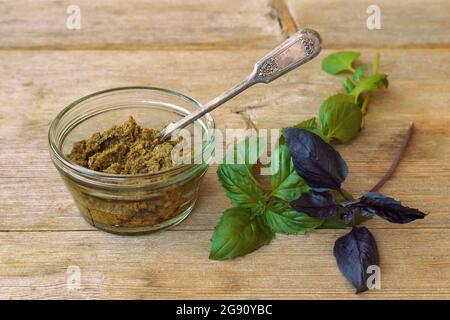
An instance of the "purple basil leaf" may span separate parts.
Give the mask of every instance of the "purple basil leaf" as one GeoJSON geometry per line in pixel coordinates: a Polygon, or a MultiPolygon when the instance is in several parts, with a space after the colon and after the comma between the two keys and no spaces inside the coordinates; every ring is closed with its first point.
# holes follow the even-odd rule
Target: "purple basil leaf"
{"type": "Polygon", "coordinates": [[[377,211],[373,208],[368,206],[361,206],[360,208],[362,216],[367,217],[373,216],[376,212],[377,211]]]}
{"type": "Polygon", "coordinates": [[[315,190],[311,190],[308,192],[303,193],[300,197],[290,203],[293,208],[297,211],[302,212],[312,217],[329,217],[334,216],[338,212],[341,207],[335,203],[333,196],[329,191],[320,192],[315,190]]]}
{"type": "Polygon", "coordinates": [[[357,208],[355,207],[346,207],[343,212],[341,218],[346,224],[350,223],[350,221],[352,221],[354,215],[357,208]]]}
{"type": "Polygon", "coordinates": [[[311,188],[324,189],[340,189],[341,184],[348,175],[348,168],[345,162],[337,151],[317,135],[305,129],[293,128],[285,128],[284,132],[289,150],[291,154],[296,171],[305,181],[311,188]]]}
{"type": "Polygon", "coordinates": [[[375,192],[369,192],[364,194],[360,200],[360,203],[364,206],[372,208],[377,215],[393,223],[399,223],[401,224],[408,223],[417,219],[423,219],[425,216],[425,214],[417,209],[404,206],[398,201],[394,199],[375,192]]]}
{"type": "Polygon", "coordinates": [[[338,266],[343,275],[349,280],[356,289],[356,294],[368,290],[367,283],[367,279],[371,274],[367,272],[370,265],[379,265],[379,257],[376,243],[372,235],[366,227],[353,227],[349,233],[336,240],[333,251],[338,266]]]}

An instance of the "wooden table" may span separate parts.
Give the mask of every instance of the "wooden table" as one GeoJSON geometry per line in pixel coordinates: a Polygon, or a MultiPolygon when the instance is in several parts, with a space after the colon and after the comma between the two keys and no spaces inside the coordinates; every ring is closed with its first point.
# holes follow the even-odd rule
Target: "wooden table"
{"type": "Polygon", "coordinates": [[[450,4],[447,0],[423,1],[375,1],[381,8],[382,30],[368,30],[366,25],[368,1],[276,0],[236,0],[110,1],[74,0],[81,10],[81,30],[67,30],[66,25],[68,1],[10,1],[0,2],[0,298],[127,298],[290,298],[342,298],[347,299],[410,298],[450,298],[450,25],[450,4]],[[339,50],[356,50],[362,52],[362,62],[370,62],[377,51],[381,53],[381,70],[389,75],[390,88],[373,97],[364,130],[351,144],[337,146],[352,170],[345,187],[356,195],[365,191],[385,173],[410,122],[414,120],[416,131],[400,167],[382,191],[430,214],[425,219],[406,225],[394,225],[376,218],[366,224],[376,236],[381,256],[382,289],[357,295],[337,269],[332,251],[334,241],[344,230],[323,230],[303,236],[278,236],[271,244],[243,258],[222,262],[208,260],[211,233],[221,214],[230,204],[218,183],[213,165],[203,182],[199,201],[192,215],[183,223],[168,231],[137,237],[122,237],[96,230],[82,219],[49,158],[47,147],[47,132],[50,122],[62,108],[81,96],[106,88],[133,85],[148,85],[172,88],[205,102],[245,76],[258,58],[300,26],[317,29],[324,39],[324,50],[319,58],[268,86],[256,86],[213,113],[219,128],[253,126],[264,128],[287,126],[317,114],[321,101],[342,88],[339,80],[320,71],[320,62],[326,54],[339,50]],[[81,273],[80,288],[67,286],[69,265],[78,267],[81,273]]]}

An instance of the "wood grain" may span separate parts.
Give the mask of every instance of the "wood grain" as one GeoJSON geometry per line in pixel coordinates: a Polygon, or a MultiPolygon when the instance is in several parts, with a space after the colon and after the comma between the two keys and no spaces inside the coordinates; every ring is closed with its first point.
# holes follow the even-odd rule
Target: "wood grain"
{"type": "Polygon", "coordinates": [[[224,262],[207,260],[210,232],[170,231],[139,237],[122,237],[94,231],[76,232],[54,232],[0,233],[0,261],[0,298],[7,299],[32,298],[36,299],[63,298],[161,299],[168,298],[200,299],[227,298],[254,299],[264,298],[309,299],[328,297],[341,298],[373,299],[390,298],[403,299],[422,298],[426,299],[449,298],[450,262],[447,244],[441,238],[450,238],[450,230],[374,230],[379,248],[381,263],[381,289],[354,296],[352,287],[340,274],[331,251],[334,241],[344,231],[323,231],[299,237],[279,236],[269,245],[246,257],[224,262]],[[81,272],[81,286],[79,290],[69,290],[66,284],[68,266],[78,266],[81,272]]]}
{"type": "Polygon", "coordinates": [[[126,49],[141,48],[152,49],[164,47],[168,49],[185,48],[229,48],[274,46],[281,37],[277,22],[270,13],[271,9],[268,0],[216,0],[212,3],[208,0],[190,0],[152,1],[130,0],[126,1],[114,0],[104,1],[78,0],[74,2],[51,0],[38,1],[32,0],[19,0],[15,1],[2,1],[0,5],[0,47],[30,50],[28,49],[126,49]],[[81,13],[81,30],[71,30],[66,27],[66,21],[70,15],[65,12],[70,3],[78,5],[81,13]]]}
{"type": "Polygon", "coordinates": [[[399,0],[395,1],[385,0],[380,0],[373,2],[362,0],[351,1],[341,0],[332,1],[322,0],[286,0],[292,14],[300,28],[309,27],[317,30],[324,39],[324,45],[330,48],[400,48],[450,48],[450,22],[448,18],[450,11],[450,3],[446,0],[423,1],[419,0],[399,0]],[[369,30],[366,24],[367,18],[371,15],[365,11],[371,3],[379,6],[381,14],[381,30],[369,30]]]}
{"type": "Polygon", "coordinates": [[[342,1],[218,1],[211,5],[209,1],[78,1],[83,15],[81,32],[68,32],[65,28],[65,1],[9,1],[0,3],[0,298],[12,299],[35,298],[126,298],[259,298],[430,299],[439,298],[450,299],[450,128],[450,72],[448,2],[439,0],[425,5],[418,1],[378,2],[382,11],[382,30],[369,31],[365,28],[366,2],[349,3],[342,1]],[[212,113],[219,128],[235,127],[282,128],[317,114],[321,101],[341,89],[341,79],[319,71],[321,58],[338,48],[362,51],[361,61],[368,64],[377,50],[381,53],[381,71],[389,74],[390,88],[373,96],[364,128],[354,142],[337,147],[349,165],[351,173],[344,187],[356,195],[369,189],[385,173],[410,122],[414,120],[416,131],[398,170],[382,191],[428,213],[426,219],[407,225],[393,225],[376,218],[366,223],[376,236],[381,256],[382,290],[356,295],[336,267],[332,253],[333,241],[345,231],[324,230],[304,236],[279,236],[269,245],[246,257],[226,262],[211,261],[207,259],[211,233],[221,214],[230,204],[217,180],[214,165],[210,168],[202,184],[198,203],[192,215],[183,223],[168,231],[140,237],[121,237],[95,230],[82,219],[50,160],[47,149],[47,132],[50,122],[62,108],[81,96],[111,87],[135,85],[148,85],[171,88],[205,102],[246,76],[255,61],[292,31],[294,25],[317,28],[324,39],[324,50],[319,58],[271,84],[256,86],[212,113]],[[70,264],[81,267],[81,289],[67,290],[67,268],[70,264]]]}

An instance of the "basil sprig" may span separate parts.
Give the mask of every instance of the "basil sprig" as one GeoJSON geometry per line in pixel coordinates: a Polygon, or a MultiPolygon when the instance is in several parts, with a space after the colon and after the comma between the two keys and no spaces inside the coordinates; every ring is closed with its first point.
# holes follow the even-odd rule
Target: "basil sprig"
{"type": "MultiPolygon", "coordinates": [[[[380,55],[376,54],[370,75],[366,76],[367,66],[354,66],[356,59],[361,55],[356,52],[337,52],[326,57],[322,64],[323,70],[331,74],[350,72],[352,76],[343,78],[344,93],[339,93],[328,98],[321,104],[318,119],[311,118],[284,130],[279,140],[279,147],[272,152],[270,167],[272,171],[270,189],[264,188],[253,173],[253,162],[246,158],[246,154],[254,154],[261,155],[263,149],[254,150],[254,146],[261,146],[261,141],[246,140],[236,145],[235,153],[243,159],[239,164],[221,164],[217,172],[219,179],[234,207],[225,211],[214,231],[211,240],[210,259],[222,260],[235,258],[249,253],[269,243],[276,233],[289,234],[301,234],[323,228],[336,229],[352,227],[352,231],[335,242],[334,253],[339,268],[344,275],[355,287],[358,293],[367,290],[365,269],[369,266],[380,264],[374,238],[366,228],[356,226],[375,215],[395,223],[407,223],[425,216],[421,211],[403,206],[400,202],[377,192],[368,192],[356,200],[340,187],[348,174],[348,167],[340,155],[328,143],[333,141],[344,143],[349,142],[357,135],[364,123],[363,117],[367,110],[370,95],[375,91],[388,85],[387,75],[378,72],[380,55]]],[[[380,187],[390,176],[386,176],[379,182],[380,187]]]]}
{"type": "MultiPolygon", "coordinates": [[[[225,211],[213,233],[210,258],[218,260],[230,259],[247,254],[265,244],[269,243],[275,233],[292,234],[302,234],[312,231],[324,223],[324,219],[317,219],[296,211],[290,207],[289,202],[297,198],[309,188],[295,170],[287,145],[283,143],[272,153],[270,170],[274,173],[271,177],[271,190],[264,189],[252,172],[253,165],[248,162],[244,164],[223,164],[219,165],[217,172],[220,181],[227,195],[235,207],[225,211]]],[[[237,144],[235,151],[240,148],[246,155],[251,152],[251,146],[262,145],[257,138],[250,138],[237,144]]]]}
{"type": "MultiPolygon", "coordinates": [[[[229,259],[249,253],[249,249],[255,250],[261,245],[271,240],[264,231],[259,238],[256,231],[254,237],[245,237],[245,230],[233,227],[242,223],[239,219],[235,218],[236,212],[242,212],[243,217],[248,216],[248,223],[251,224],[256,216],[263,216],[262,220],[257,223],[264,225],[273,233],[296,234],[303,234],[318,228],[346,228],[347,226],[343,221],[334,217],[320,217],[314,218],[290,208],[289,202],[297,199],[309,190],[308,186],[295,170],[294,163],[283,133],[280,138],[278,148],[272,152],[270,168],[273,172],[271,179],[271,190],[265,190],[252,173],[252,161],[246,157],[251,154],[261,155],[264,145],[264,141],[244,141],[237,145],[233,151],[233,157],[239,163],[234,165],[224,164],[220,165],[217,171],[218,177],[227,195],[234,206],[233,211],[226,211],[223,215],[231,217],[219,221],[212,238],[211,259],[229,259]],[[233,235],[246,246],[237,244],[231,250],[223,240],[227,237],[231,239],[233,235]],[[233,230],[233,234],[225,229],[233,230]]],[[[361,128],[363,115],[362,108],[363,103],[358,102],[367,90],[373,91],[371,87],[367,85],[371,81],[365,81],[364,75],[367,68],[364,66],[354,67],[353,64],[360,54],[355,52],[337,52],[325,58],[322,65],[323,70],[331,74],[336,74],[342,72],[351,72],[352,76],[347,80],[349,84],[345,94],[341,93],[330,97],[321,104],[318,121],[315,117],[301,122],[292,127],[298,129],[302,128],[318,135],[327,141],[347,142],[354,138],[361,128]],[[355,84],[364,83],[359,87],[355,84]],[[350,93],[355,92],[356,96],[350,93]]],[[[357,215],[357,221],[360,222],[367,218],[357,215]]],[[[341,202],[347,200],[339,194],[337,196],[341,202]]]]}
{"type": "Polygon", "coordinates": [[[347,166],[341,156],[328,144],[320,137],[304,129],[290,128],[285,129],[287,144],[294,160],[294,164],[296,171],[311,188],[308,192],[304,193],[297,199],[291,202],[292,208],[315,218],[338,217],[346,223],[352,223],[353,227],[351,232],[337,239],[334,248],[334,254],[339,268],[344,275],[353,285],[358,293],[368,290],[367,281],[370,275],[368,271],[368,266],[379,266],[379,261],[377,247],[374,238],[366,227],[356,227],[355,215],[359,212],[364,217],[376,215],[392,223],[408,223],[425,217],[424,213],[417,209],[404,206],[398,201],[392,198],[373,191],[368,192],[358,199],[349,200],[339,203],[335,200],[332,191],[336,193],[342,193],[340,186],[347,176],[347,166]]]}

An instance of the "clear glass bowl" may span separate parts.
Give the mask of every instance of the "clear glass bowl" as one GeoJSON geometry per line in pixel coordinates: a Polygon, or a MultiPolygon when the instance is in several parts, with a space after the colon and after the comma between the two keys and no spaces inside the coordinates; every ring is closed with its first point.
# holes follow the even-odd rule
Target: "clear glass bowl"
{"type": "Polygon", "coordinates": [[[184,164],[156,173],[129,175],[108,174],[87,169],[67,159],[66,155],[71,151],[74,142],[88,138],[94,133],[104,131],[115,125],[123,123],[131,114],[140,126],[150,128],[162,128],[170,122],[174,122],[201,106],[194,99],[170,90],[151,87],[122,87],[98,92],[80,99],[68,106],[55,118],[50,127],[48,136],[51,159],[59,172],[84,218],[95,227],[112,233],[127,234],[145,233],[170,227],[180,222],[190,214],[197,200],[199,185],[211,159],[211,148],[214,144],[213,137],[214,121],[210,115],[205,115],[187,128],[193,133],[195,126],[203,131],[202,151],[194,154],[192,164],[184,164]]]}

